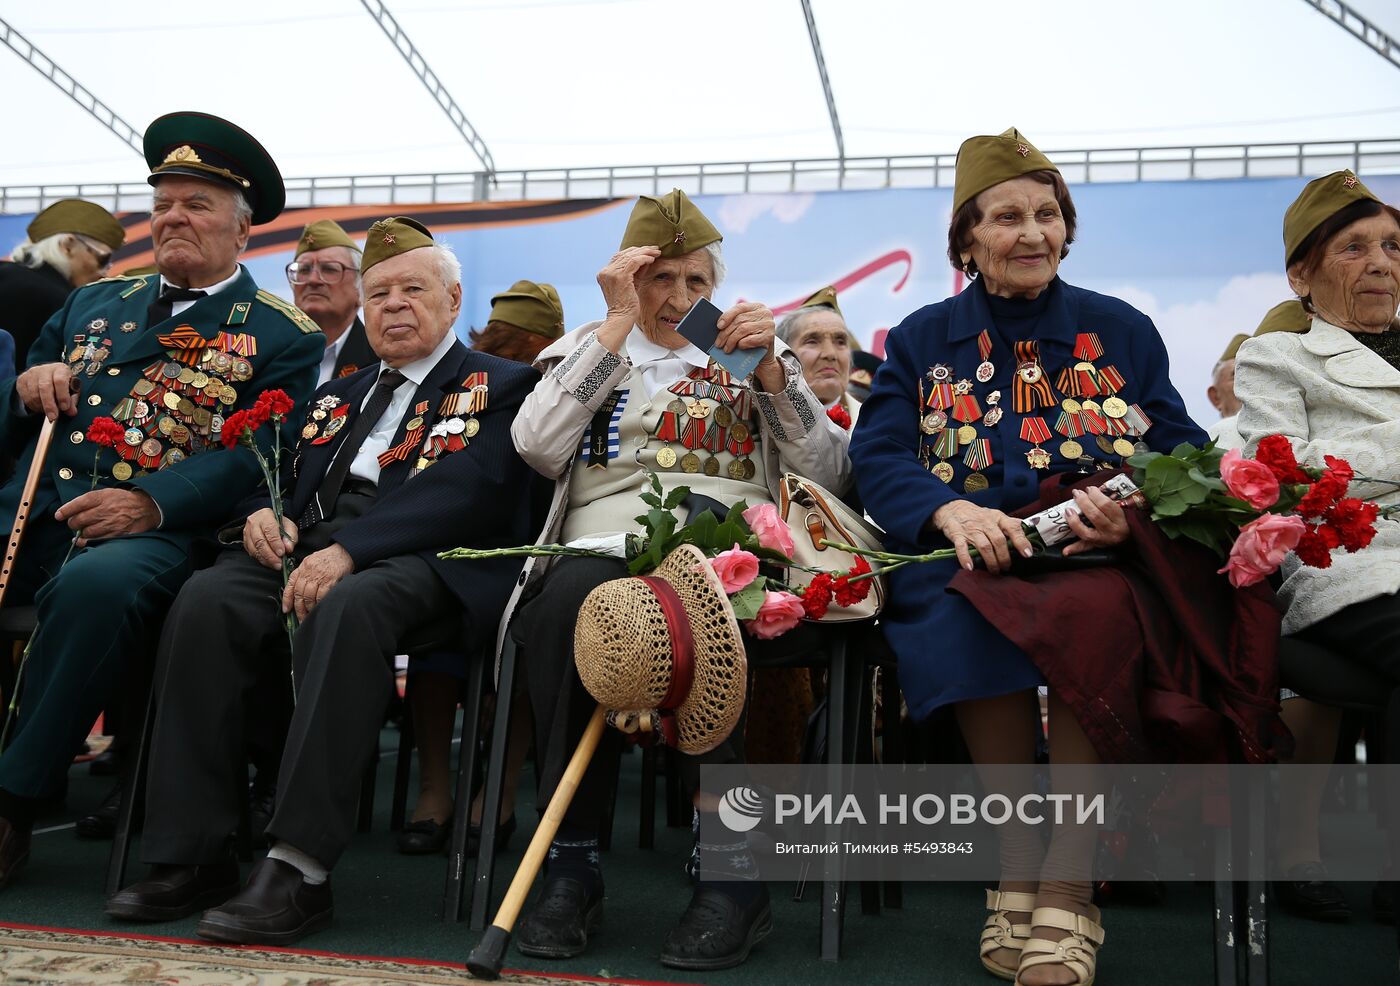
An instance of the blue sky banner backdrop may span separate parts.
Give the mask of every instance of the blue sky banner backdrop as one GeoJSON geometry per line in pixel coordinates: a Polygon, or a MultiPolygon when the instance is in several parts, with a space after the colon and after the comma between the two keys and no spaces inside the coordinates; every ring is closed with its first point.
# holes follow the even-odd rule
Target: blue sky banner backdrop
{"type": "MultiPolygon", "coordinates": [[[[1080,219],[1078,237],[1060,271],[1072,283],[1120,297],[1154,318],[1170,350],[1173,380],[1199,422],[1209,422],[1215,415],[1204,395],[1211,368],[1233,334],[1252,331],[1270,306],[1290,296],[1283,272],[1281,217],[1305,181],[1292,179],[1086,184],[1072,188],[1080,219]]],[[[863,346],[879,345],[884,332],[917,308],[946,298],[959,287],[945,253],[952,190],[950,188],[698,196],[696,201],[722,231],[729,274],[716,297],[722,308],[741,299],[762,301],[780,313],[825,284],[838,284],[842,309],[863,346]]],[[[373,220],[394,213],[419,217],[455,249],[463,264],[463,311],[457,332],[485,324],[491,296],[521,278],[551,282],[559,289],[569,327],[600,317],[604,310],[595,277],[617,246],[633,200],[601,200],[380,207],[355,206],[289,211],[271,225],[256,228],[245,261],[262,287],[291,298],[284,272],[303,224],[318,218],[336,218],[359,240],[373,220]]],[[[127,215],[129,243],[115,269],[151,262],[148,217],[127,215]]],[[[30,216],[0,216],[0,251],[22,240],[30,216]]],[[[1367,176],[1371,191],[1390,203],[1400,203],[1400,176],[1367,176]]]]}

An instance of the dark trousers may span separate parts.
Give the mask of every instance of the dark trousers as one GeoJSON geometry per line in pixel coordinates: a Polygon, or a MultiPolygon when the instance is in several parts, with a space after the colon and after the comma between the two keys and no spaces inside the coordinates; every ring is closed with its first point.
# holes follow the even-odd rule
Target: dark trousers
{"type": "MultiPolygon", "coordinates": [[[[578,558],[559,559],[546,575],[540,592],[521,608],[515,619],[524,662],[524,671],[535,720],[540,787],[538,802],[541,813],[553,794],[597,704],[584,687],[574,665],[574,629],[577,615],[588,592],[603,582],[627,576],[626,564],[619,560],[578,558]]],[[[565,816],[567,824],[586,831],[598,832],[613,797],[624,736],[613,729],[606,729],[565,816]]],[[[718,747],[702,755],[679,757],[683,783],[691,791],[698,789],[700,765],[742,762],[743,756],[743,719],[731,735],[718,747]]]]}
{"type": "MultiPolygon", "coordinates": [[[[206,863],[223,859],[240,811],[246,703],[270,668],[288,668],[287,644],[280,611],[280,572],[263,567],[239,548],[225,552],[212,567],[196,574],[181,591],[168,617],[159,652],[159,705],[148,779],[146,829],[141,854],[147,863],[206,863]]],[[[416,556],[401,556],[376,563],[343,579],[320,601],[297,630],[290,660],[296,676],[297,697],[279,770],[276,810],[267,832],[333,867],[350,841],[362,773],[377,750],[378,732],[393,681],[392,658],[408,643],[446,643],[457,639],[462,625],[461,606],[425,560],[416,556]]],[[[340,517],[306,531],[302,544],[340,517]]]]}
{"type": "Polygon", "coordinates": [[[24,670],[19,715],[9,746],[0,757],[0,789],[23,799],[50,797],[61,789],[72,758],[133,660],[144,659],[169,605],[190,571],[188,539],[154,532],[100,542],[73,552],[66,565],[62,564],[72,532],[48,516],[34,516],[20,549],[15,576],[6,600],[8,606],[35,603],[38,623],[24,670]]]}
{"type": "Polygon", "coordinates": [[[1337,613],[1297,633],[1298,637],[1346,656],[1377,671],[1400,688],[1400,595],[1384,595],[1350,605],[1337,613]]]}

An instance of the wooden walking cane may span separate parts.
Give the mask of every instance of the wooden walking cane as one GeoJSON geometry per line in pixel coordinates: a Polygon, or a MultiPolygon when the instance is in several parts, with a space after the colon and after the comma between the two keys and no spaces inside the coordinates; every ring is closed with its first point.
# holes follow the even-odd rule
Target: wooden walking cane
{"type": "Polygon", "coordinates": [[[498,980],[514,925],[560,825],[595,751],[604,729],[606,710],[600,705],[595,709],[582,737],[559,782],[492,923],[467,960],[467,968],[473,979],[498,980]]]}

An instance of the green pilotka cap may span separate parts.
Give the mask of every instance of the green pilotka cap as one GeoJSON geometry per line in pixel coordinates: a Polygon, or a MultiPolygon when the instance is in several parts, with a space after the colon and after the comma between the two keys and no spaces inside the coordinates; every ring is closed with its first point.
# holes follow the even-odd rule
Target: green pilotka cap
{"type": "Polygon", "coordinates": [[[491,300],[492,306],[488,321],[500,321],[551,340],[562,336],[564,328],[564,314],[557,290],[550,284],[519,280],[506,291],[496,295],[491,300]]]}
{"type": "Polygon", "coordinates": [[[619,249],[647,246],[660,247],[662,257],[677,257],[722,240],[722,236],[716,228],[682,190],[675,189],[662,197],[640,196],[629,218],[619,249]]]}
{"type": "Polygon", "coordinates": [[[824,305],[834,310],[838,314],[842,314],[837,301],[837,294],[834,286],[829,285],[820,289],[803,301],[799,308],[804,308],[824,305]]]}
{"type": "Polygon", "coordinates": [[[28,226],[26,231],[29,241],[35,243],[54,235],[67,233],[83,235],[98,241],[115,251],[125,243],[125,230],[112,214],[97,204],[79,199],[65,199],[54,203],[38,213],[28,226]]]}
{"type": "Polygon", "coordinates": [[[1310,329],[1312,319],[1303,306],[1301,300],[1293,299],[1278,304],[1271,308],[1253,333],[1255,337],[1274,332],[1304,333],[1310,329]]]}
{"type": "Polygon", "coordinates": [[[1010,128],[996,136],[975,136],[964,141],[959,149],[956,161],[953,207],[954,212],[983,191],[993,186],[1029,173],[1041,171],[1058,171],[1054,164],[1015,128],[1010,128]]]}
{"type": "Polygon", "coordinates": [[[1341,170],[1309,182],[1287,210],[1284,217],[1283,232],[1286,265],[1292,262],[1297,249],[1312,232],[1343,208],[1355,202],[1365,200],[1381,201],[1349,170],[1341,170]]]}
{"type": "Polygon", "coordinates": [[[416,220],[406,217],[390,217],[375,222],[368,230],[361,262],[361,274],[381,262],[409,251],[434,245],[433,237],[426,226],[416,220]]]}
{"type": "Polygon", "coordinates": [[[1250,338],[1249,334],[1240,333],[1233,336],[1231,340],[1220,357],[1218,362],[1223,362],[1235,359],[1239,348],[1243,342],[1250,338]]]}
{"type": "Polygon", "coordinates": [[[358,246],[338,224],[330,220],[321,220],[305,226],[296,248],[295,257],[307,252],[333,247],[345,247],[358,251],[358,246]]]}

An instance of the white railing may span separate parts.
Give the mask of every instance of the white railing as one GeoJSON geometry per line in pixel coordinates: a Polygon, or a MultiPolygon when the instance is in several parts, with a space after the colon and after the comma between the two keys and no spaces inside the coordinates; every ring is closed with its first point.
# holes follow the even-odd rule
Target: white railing
{"type": "MultiPolygon", "coordinates": [[[[287,202],[292,207],[631,197],[638,194],[659,194],[677,186],[694,195],[952,186],[956,152],[938,154],[664,165],[643,165],[498,171],[494,183],[482,172],[393,175],[332,176],[287,179],[287,202]]],[[[1362,140],[1047,151],[1070,183],[1205,180],[1313,176],[1348,167],[1359,174],[1400,174],[1400,138],[1362,140]]],[[[150,188],[143,180],[135,182],[0,186],[0,213],[30,213],[66,196],[90,199],[116,211],[142,211],[149,207],[150,188]]]]}

